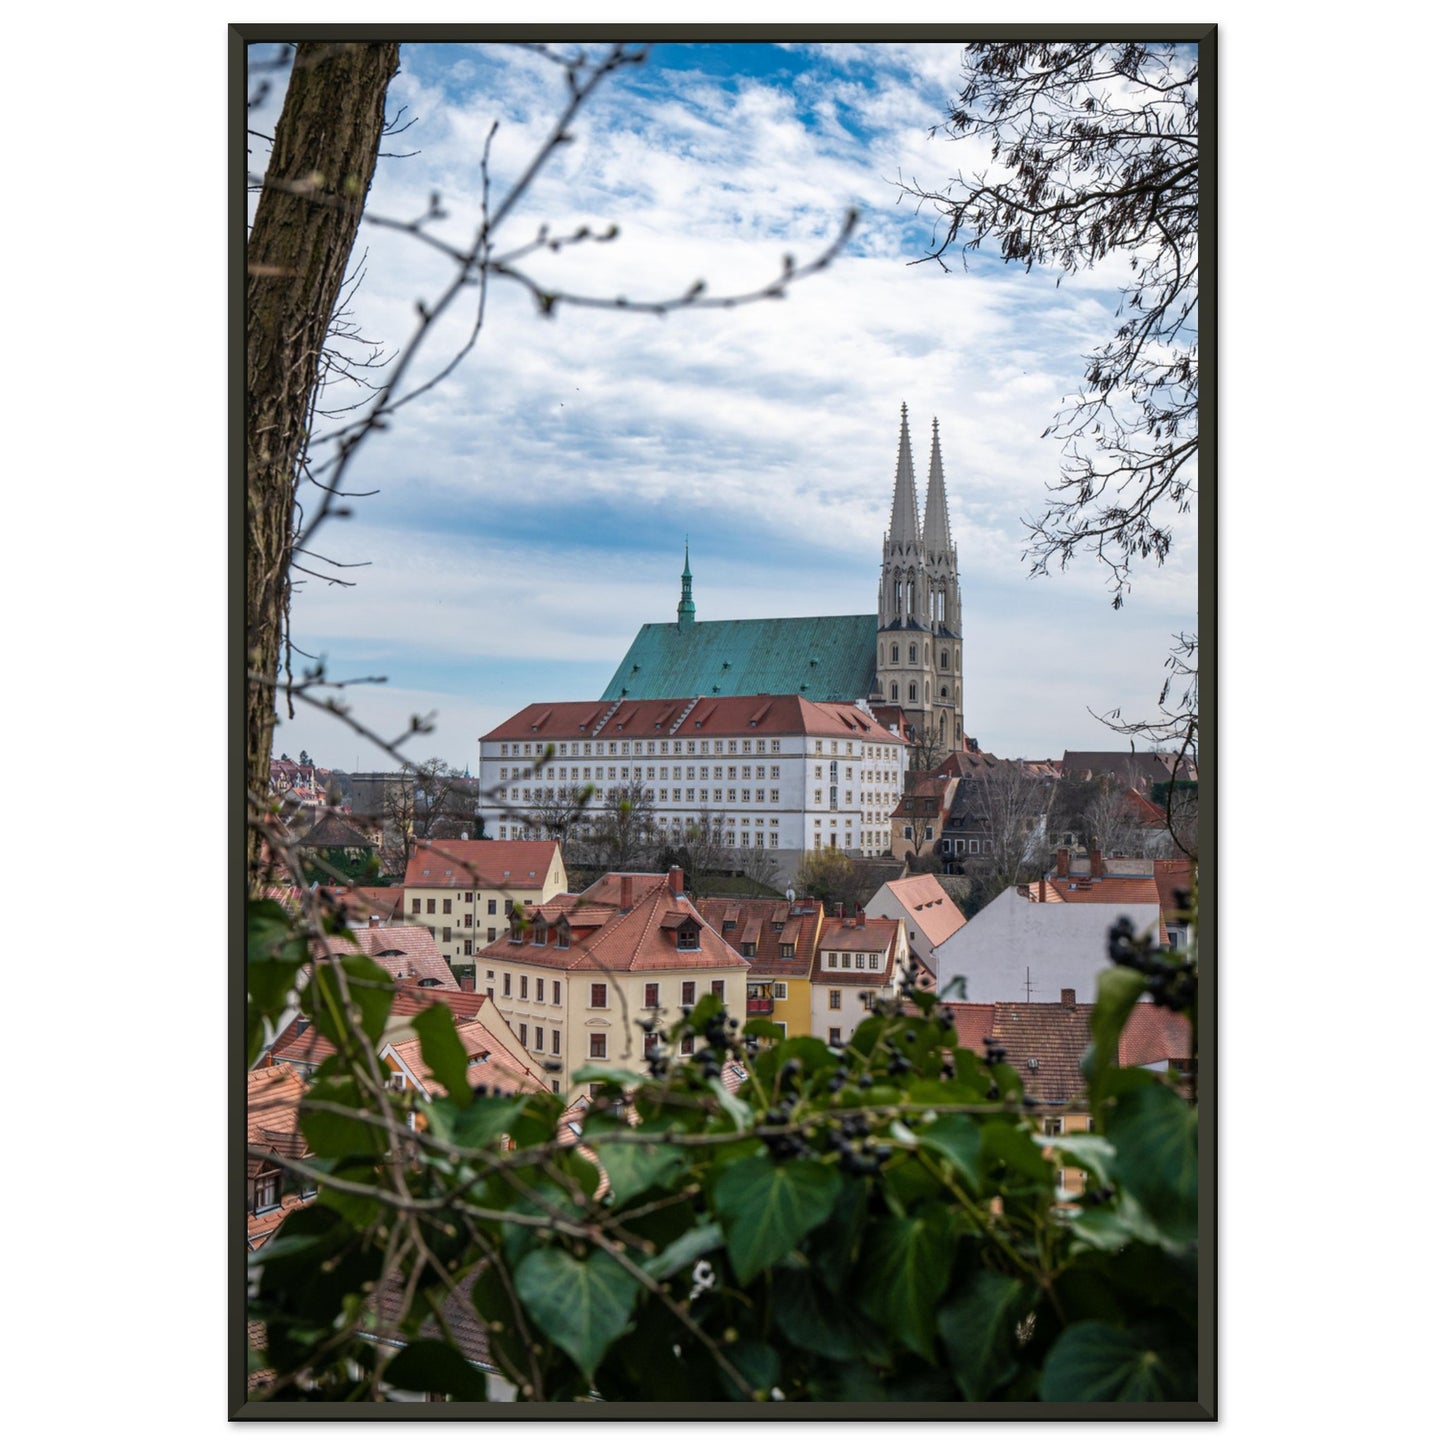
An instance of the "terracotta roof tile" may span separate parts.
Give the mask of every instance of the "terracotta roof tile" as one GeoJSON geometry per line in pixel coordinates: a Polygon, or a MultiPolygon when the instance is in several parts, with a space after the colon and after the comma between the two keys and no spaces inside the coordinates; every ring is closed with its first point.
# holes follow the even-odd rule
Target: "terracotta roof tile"
{"type": "Polygon", "coordinates": [[[359,954],[371,956],[394,977],[400,976],[409,979],[432,978],[448,988],[456,988],[457,982],[429,930],[425,927],[404,925],[355,928],[356,944],[339,936],[313,942],[313,960],[359,954]]]}
{"type": "Polygon", "coordinates": [[[542,889],[549,871],[559,859],[559,845],[554,841],[541,842],[497,840],[448,840],[421,844],[408,865],[403,885],[408,889],[431,888],[475,889],[484,888],[542,889]]]}
{"type": "Polygon", "coordinates": [[[902,916],[910,929],[916,926],[931,946],[936,947],[966,923],[963,914],[932,874],[922,874],[901,879],[884,885],[897,901],[902,916]]]}
{"type": "Polygon", "coordinates": [[[1121,1032],[1118,1051],[1118,1061],[1122,1067],[1142,1066],[1189,1058],[1191,1051],[1190,1027],[1187,1017],[1151,1003],[1141,1002],[1134,1007],[1121,1032]]]}
{"type": "Polygon", "coordinates": [[[1080,1096],[1087,1088],[1078,1064],[1091,1043],[1090,1028],[1091,1004],[1068,1005],[1062,1003],[995,1003],[990,1035],[1007,1051],[1007,1062],[1018,1072],[1026,1092],[1043,1104],[1057,1107],[1080,1096]]]}
{"type": "Polygon", "coordinates": [[[823,913],[822,903],[814,899],[799,899],[790,904],[766,899],[722,897],[697,899],[696,905],[703,918],[724,940],[746,957],[752,974],[763,977],[806,978],[813,964],[823,913]],[[792,958],[783,957],[783,946],[791,946],[792,958]],[[744,953],[744,944],[755,950],[751,957],[744,953]],[[779,920],[783,925],[780,930],[773,926],[779,920]],[[725,926],[731,918],[733,927],[725,926]]]}

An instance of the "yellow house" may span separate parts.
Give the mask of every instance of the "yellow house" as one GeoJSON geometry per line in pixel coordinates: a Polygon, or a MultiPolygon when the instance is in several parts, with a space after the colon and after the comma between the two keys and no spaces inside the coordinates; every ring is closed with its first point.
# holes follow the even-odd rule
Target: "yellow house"
{"type": "MultiPolygon", "coordinates": [[[[553,1077],[554,1092],[565,1091],[574,1072],[589,1063],[615,1065],[641,1073],[648,1048],[661,1045],[666,1029],[708,992],[720,996],[732,1017],[744,1017],[749,964],[712,929],[684,893],[681,868],[665,874],[608,873],[578,897],[565,896],[525,911],[506,937],[482,948],[476,957],[478,992],[489,995],[534,1060],[553,1077]]],[[[692,1052],[692,1040],[681,1044],[682,1053],[692,1052]]]]}

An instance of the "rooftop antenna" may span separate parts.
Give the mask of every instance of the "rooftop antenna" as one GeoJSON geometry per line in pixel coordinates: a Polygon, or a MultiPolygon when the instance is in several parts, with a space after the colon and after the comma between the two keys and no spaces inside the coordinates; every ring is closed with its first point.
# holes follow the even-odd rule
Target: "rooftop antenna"
{"type": "Polygon", "coordinates": [[[1026,966],[1025,992],[1026,994],[1026,1002],[1031,1002],[1031,970],[1026,966]]]}

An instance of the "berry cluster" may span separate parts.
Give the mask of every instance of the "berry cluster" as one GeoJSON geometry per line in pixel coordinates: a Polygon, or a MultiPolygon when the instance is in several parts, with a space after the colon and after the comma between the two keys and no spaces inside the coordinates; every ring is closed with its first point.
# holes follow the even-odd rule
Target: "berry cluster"
{"type": "Polygon", "coordinates": [[[1108,941],[1109,956],[1114,965],[1130,968],[1145,974],[1148,979],[1147,989],[1154,1002],[1176,1012],[1182,1012],[1192,1005],[1197,989],[1197,973],[1189,963],[1176,961],[1167,950],[1149,942],[1147,937],[1137,938],[1133,935],[1131,921],[1121,916],[1109,930],[1108,941]]]}

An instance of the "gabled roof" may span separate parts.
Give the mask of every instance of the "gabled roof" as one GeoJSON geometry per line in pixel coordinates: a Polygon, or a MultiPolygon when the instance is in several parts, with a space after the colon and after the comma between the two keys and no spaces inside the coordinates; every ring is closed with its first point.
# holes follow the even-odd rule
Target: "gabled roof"
{"type": "Polygon", "coordinates": [[[1007,1051],[1007,1061],[1020,1075],[1026,1093],[1043,1104],[1058,1106],[1082,1096],[1087,1086],[1078,1066],[1090,1043],[1091,1004],[1037,1003],[995,1003],[990,1035],[1007,1051]]]}
{"type": "Polygon", "coordinates": [[[559,857],[560,845],[554,841],[447,840],[419,844],[417,851],[408,864],[403,886],[409,889],[430,888],[471,889],[484,888],[539,889],[544,886],[547,874],[559,857]]]}
{"type": "Polygon", "coordinates": [[[867,711],[848,701],[813,701],[809,695],[708,695],[690,694],[653,699],[592,702],[556,702],[531,704],[483,736],[481,742],[527,740],[539,743],[746,736],[750,734],[850,738],[871,742],[897,744],[900,740],[867,711]]]}
{"type": "Polygon", "coordinates": [[[940,1006],[948,1011],[952,1018],[958,1046],[981,1056],[985,1051],[984,1038],[992,1037],[993,1017],[993,1005],[989,1003],[974,1003],[944,1000],[940,1006]]]}
{"type": "Polygon", "coordinates": [[[713,930],[680,888],[680,869],[674,874],[605,874],[561,914],[569,926],[568,946],[559,948],[559,921],[556,908],[531,908],[520,943],[504,937],[480,950],[477,957],[515,966],[611,973],[748,967],[746,962],[713,930]],[[688,921],[698,928],[697,948],[678,949],[678,927],[688,921]],[[532,925],[539,917],[548,925],[549,940],[544,946],[532,943],[532,925]],[[632,906],[624,912],[621,906],[622,884],[631,878],[632,906]]]}
{"type": "Polygon", "coordinates": [[[921,874],[886,883],[883,888],[894,898],[908,929],[917,928],[931,945],[935,947],[965,924],[964,915],[932,874],[921,874]]]}
{"type": "Polygon", "coordinates": [[[376,926],[355,929],[356,943],[340,937],[329,937],[324,941],[314,941],[312,947],[313,960],[360,954],[370,956],[394,978],[405,980],[433,978],[446,988],[455,989],[458,984],[429,930],[419,926],[376,926]]]}
{"type": "Polygon", "coordinates": [[[873,690],[878,621],[875,614],[844,616],[696,621],[680,628],[676,622],[644,624],[601,696],[603,700],[668,699],[701,696],[801,695],[815,700],[852,701],[868,697],[873,690]]]}
{"type": "Polygon", "coordinates": [[[695,905],[708,925],[732,947],[742,954],[744,942],[755,946],[755,954],[747,959],[751,973],[764,977],[807,978],[813,962],[824,909],[817,899],[801,899],[791,903],[772,899],[721,897],[698,899],[695,905]],[[784,944],[792,945],[793,957],[783,958],[781,951],[784,944]]]}
{"type": "Polygon", "coordinates": [[[843,918],[827,916],[821,925],[811,980],[815,984],[856,986],[886,983],[892,979],[900,961],[898,945],[900,925],[898,920],[877,916],[864,917],[862,921],[851,915],[843,918]],[[858,953],[879,953],[881,967],[877,970],[845,969],[825,963],[828,951],[858,953]]]}
{"type": "MultiPolygon", "coordinates": [[[[308,1151],[299,1133],[297,1121],[300,1101],[305,1091],[305,1085],[294,1069],[283,1062],[269,1067],[253,1070],[247,1073],[247,1142],[289,1158],[301,1158],[308,1151]]],[[[260,1160],[248,1160],[248,1174],[254,1176],[267,1168],[260,1160]]]]}
{"type": "MultiPolygon", "coordinates": [[[[1107,776],[1137,786],[1169,781],[1175,776],[1176,754],[1122,751],[1075,751],[1065,750],[1061,765],[1063,774],[1087,779],[1107,776]]],[[[1179,780],[1196,781],[1198,772],[1187,757],[1178,767],[1179,780]]]]}
{"type": "Polygon", "coordinates": [[[403,889],[398,886],[358,885],[331,890],[349,920],[363,925],[374,915],[380,923],[401,922],[403,889]]]}
{"type": "Polygon", "coordinates": [[[1146,1066],[1187,1059],[1191,1056],[1191,1034],[1188,1017],[1147,1001],[1135,1005],[1121,1032],[1118,1047],[1118,1061],[1121,1067],[1146,1066]]]}
{"type": "Polygon", "coordinates": [[[304,848],[334,848],[370,851],[373,847],[371,840],[351,823],[337,814],[327,811],[318,820],[313,828],[303,837],[298,840],[296,846],[304,848]]]}
{"type": "MultiPolygon", "coordinates": [[[[457,1023],[457,1035],[468,1055],[467,1081],[474,1088],[501,1089],[504,1093],[545,1091],[548,1087],[511,1030],[489,1028],[477,1020],[457,1023]]],[[[420,1040],[413,1037],[387,1045],[382,1051],[383,1059],[394,1058],[417,1085],[430,1094],[436,1091],[435,1079],[422,1056],[420,1040]]]]}

